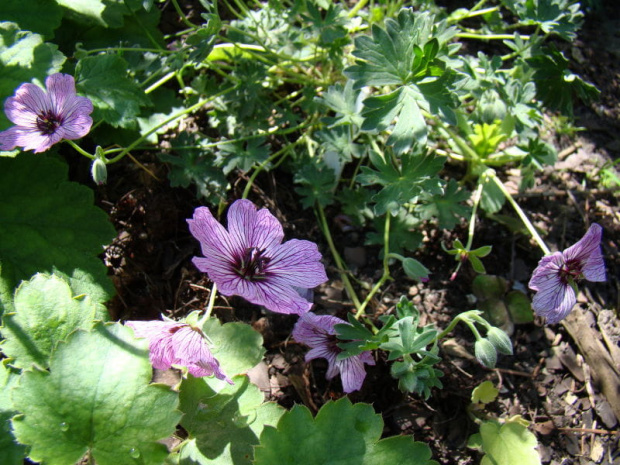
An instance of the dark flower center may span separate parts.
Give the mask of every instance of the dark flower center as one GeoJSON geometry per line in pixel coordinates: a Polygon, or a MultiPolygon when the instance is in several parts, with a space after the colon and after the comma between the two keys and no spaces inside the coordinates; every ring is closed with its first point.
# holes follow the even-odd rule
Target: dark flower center
{"type": "Polygon", "coordinates": [[[248,247],[245,251],[242,257],[240,257],[235,265],[235,272],[244,279],[252,281],[266,279],[267,274],[266,268],[270,261],[270,258],[263,255],[265,251],[257,248],[258,247],[248,247]]]}
{"type": "Polygon", "coordinates": [[[560,269],[559,272],[560,279],[563,284],[576,281],[582,278],[582,265],[580,261],[576,260],[570,260],[563,264],[560,269]]]}
{"type": "Polygon", "coordinates": [[[51,110],[45,110],[37,115],[36,124],[37,128],[41,133],[45,135],[49,135],[55,133],[58,127],[62,125],[62,119],[51,110]]]}

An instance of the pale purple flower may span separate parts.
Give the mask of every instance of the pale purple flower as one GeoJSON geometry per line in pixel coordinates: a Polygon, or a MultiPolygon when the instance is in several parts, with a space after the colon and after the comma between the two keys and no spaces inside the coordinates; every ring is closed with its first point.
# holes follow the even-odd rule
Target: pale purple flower
{"type": "Polygon", "coordinates": [[[537,315],[546,317],[548,323],[557,323],[563,319],[569,314],[576,302],[576,282],[582,279],[595,282],[601,282],[606,280],[605,267],[601,247],[602,228],[594,222],[582,239],[562,252],[556,252],[541,259],[529,282],[529,288],[537,292],[533,299],[532,306],[537,315]]]}
{"type": "Polygon", "coordinates": [[[93,122],[89,115],[93,110],[92,102],[88,98],[77,96],[74,79],[71,75],[56,73],[46,79],[47,92],[36,85],[29,83],[22,84],[15,92],[15,96],[7,99],[4,105],[5,113],[14,126],[0,133],[0,150],[10,151],[19,146],[26,150],[32,150],[36,153],[46,151],[53,145],[64,139],[74,140],[85,136],[89,132],[93,122]]]}
{"type": "Polygon", "coordinates": [[[305,360],[309,361],[318,358],[325,358],[328,363],[326,378],[329,380],[340,374],[344,392],[349,393],[361,389],[366,373],[364,364],[375,365],[375,361],[369,351],[340,360],[337,357],[343,350],[337,346],[339,341],[336,335],[335,324],[350,324],[339,318],[328,315],[319,315],[309,312],[300,316],[292,332],[294,340],[308,345],[312,349],[305,355],[305,360]]]}
{"type": "Polygon", "coordinates": [[[312,303],[304,297],[307,291],[326,281],[327,277],[317,245],[309,241],[295,239],[282,243],[284,235],[282,227],[276,218],[266,209],[257,210],[256,206],[248,200],[236,200],[229,209],[227,230],[214,218],[208,208],[200,207],[195,210],[193,218],[188,220],[190,232],[200,241],[203,257],[194,257],[193,262],[200,271],[207,273],[222,294],[227,296],[238,295],[257,305],[261,305],[274,312],[290,314],[303,314],[311,308],[312,303]]]}
{"type": "Polygon", "coordinates": [[[136,337],[148,339],[149,345],[150,361],[154,368],[162,370],[168,369],[175,365],[187,367],[189,373],[196,377],[213,376],[230,384],[234,384],[222,371],[218,362],[210,351],[206,337],[202,331],[187,324],[179,322],[153,320],[151,321],[126,321],[126,325],[132,328],[136,337]]]}

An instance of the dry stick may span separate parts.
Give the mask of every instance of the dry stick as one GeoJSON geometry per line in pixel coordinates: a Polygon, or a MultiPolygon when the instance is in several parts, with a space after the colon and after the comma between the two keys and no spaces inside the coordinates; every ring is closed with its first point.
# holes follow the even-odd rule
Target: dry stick
{"type": "Polygon", "coordinates": [[[614,431],[601,429],[581,428],[557,427],[556,430],[567,433],[571,432],[585,434],[599,434],[616,435],[620,434],[619,430],[614,431]]]}

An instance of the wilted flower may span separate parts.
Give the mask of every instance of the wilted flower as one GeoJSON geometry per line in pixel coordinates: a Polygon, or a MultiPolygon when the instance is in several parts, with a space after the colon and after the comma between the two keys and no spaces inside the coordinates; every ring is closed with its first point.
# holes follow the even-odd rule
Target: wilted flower
{"type": "Polygon", "coordinates": [[[344,391],[349,393],[360,389],[366,376],[364,364],[374,365],[375,363],[370,352],[366,352],[340,360],[336,359],[343,350],[337,346],[338,342],[336,335],[335,324],[349,324],[337,317],[326,315],[317,315],[310,312],[301,316],[295,325],[292,334],[294,339],[311,347],[305,357],[306,362],[318,358],[324,358],[328,361],[327,380],[331,379],[340,374],[344,391]]]}
{"type": "Polygon", "coordinates": [[[199,329],[184,323],[169,321],[152,320],[154,321],[127,321],[125,324],[133,329],[136,337],[148,339],[149,343],[150,360],[154,368],[163,370],[168,369],[173,365],[177,365],[187,367],[189,373],[196,377],[214,376],[231,384],[234,384],[221,370],[219,363],[211,353],[204,333],[199,329]]]}
{"type": "Polygon", "coordinates": [[[16,125],[0,133],[0,150],[12,150],[18,146],[26,150],[32,150],[36,153],[48,150],[51,146],[64,139],[74,140],[85,136],[90,130],[93,121],[89,115],[93,110],[92,102],[88,98],[77,96],[74,78],[70,75],[57,73],[48,77],[45,83],[48,92],[31,83],[22,84],[16,91],[15,96],[7,99],[4,105],[5,112],[8,119],[16,125]]]}
{"type": "Polygon", "coordinates": [[[606,273],[600,244],[603,228],[594,222],[582,239],[562,252],[556,252],[541,259],[529,282],[529,288],[537,292],[533,299],[532,306],[537,314],[546,317],[548,323],[557,323],[568,315],[576,302],[576,282],[582,279],[595,282],[601,282],[606,280],[606,273]]]}
{"type": "Polygon", "coordinates": [[[228,230],[215,220],[208,208],[200,207],[195,210],[193,218],[188,220],[190,231],[200,242],[204,257],[194,257],[193,262],[200,271],[206,272],[211,280],[216,283],[223,296],[238,295],[257,305],[262,305],[275,312],[303,314],[311,308],[312,303],[302,296],[308,290],[328,280],[324,268],[320,261],[322,257],[316,245],[310,241],[293,239],[282,243],[284,235],[282,227],[276,218],[266,209],[257,210],[255,205],[247,200],[237,200],[230,207],[228,213],[228,230]]]}

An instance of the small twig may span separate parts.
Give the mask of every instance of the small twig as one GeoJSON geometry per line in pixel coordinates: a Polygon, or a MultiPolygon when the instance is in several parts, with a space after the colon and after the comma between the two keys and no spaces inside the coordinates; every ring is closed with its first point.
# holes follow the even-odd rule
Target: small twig
{"type": "Polygon", "coordinates": [[[616,435],[620,434],[620,430],[613,431],[601,429],[587,428],[578,428],[560,427],[555,429],[559,431],[568,433],[570,432],[584,434],[599,434],[616,435]]]}

